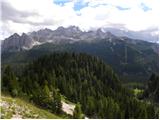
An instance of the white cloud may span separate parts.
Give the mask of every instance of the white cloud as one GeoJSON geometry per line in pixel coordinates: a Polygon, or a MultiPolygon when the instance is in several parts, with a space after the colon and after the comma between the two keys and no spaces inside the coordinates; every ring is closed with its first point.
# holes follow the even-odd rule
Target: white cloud
{"type": "MultiPolygon", "coordinates": [[[[131,0],[133,1],[127,0],[85,0],[85,2],[89,2],[89,6],[94,6],[98,4],[99,4],[102,6],[98,6],[99,9],[99,7],[103,7],[101,4],[106,4],[106,10],[108,7],[108,10],[104,11],[107,13],[106,18],[109,22],[116,24],[120,23],[125,25],[128,29],[135,30],[139,30],[148,28],[152,26],[158,26],[159,24],[159,15],[160,9],[158,5],[160,4],[160,1],[158,0],[131,0]],[[141,3],[145,3],[148,8],[150,8],[152,9],[148,11],[144,11],[141,7],[141,3]],[[116,6],[120,6],[126,8],[130,8],[127,10],[120,10],[116,8],[116,6]]],[[[96,10],[97,9],[93,8],[92,12],[96,12],[96,10]]],[[[103,11],[104,13],[103,9],[100,13],[100,15],[103,11]]],[[[87,11],[86,12],[87,14],[87,11]]]]}
{"type": "Polygon", "coordinates": [[[57,28],[59,26],[64,26],[66,27],[70,25],[75,25],[79,27],[84,30],[88,30],[92,28],[95,28],[107,26],[114,25],[125,27],[128,29],[136,31],[146,29],[153,27],[157,27],[159,25],[160,17],[159,15],[160,11],[160,6],[159,8],[160,0],[82,0],[81,4],[89,3],[78,11],[74,10],[74,4],[81,0],[68,0],[69,2],[65,1],[65,3],[59,5],[54,3],[53,0],[1,0],[1,6],[2,12],[1,21],[1,25],[0,40],[7,36],[16,32],[18,33],[27,32],[40,29],[45,27],[53,29],[57,28]],[[150,9],[146,11],[143,10],[141,5],[142,3],[150,9]],[[129,8],[124,10],[117,9],[118,6],[122,8],[129,8]]]}

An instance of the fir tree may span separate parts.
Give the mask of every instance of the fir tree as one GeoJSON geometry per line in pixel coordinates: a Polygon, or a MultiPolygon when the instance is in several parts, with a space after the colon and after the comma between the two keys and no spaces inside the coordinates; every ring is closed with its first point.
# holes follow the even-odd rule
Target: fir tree
{"type": "Polygon", "coordinates": [[[73,117],[75,119],[83,119],[84,118],[84,114],[83,116],[82,112],[80,103],[77,103],[74,110],[73,117]]]}

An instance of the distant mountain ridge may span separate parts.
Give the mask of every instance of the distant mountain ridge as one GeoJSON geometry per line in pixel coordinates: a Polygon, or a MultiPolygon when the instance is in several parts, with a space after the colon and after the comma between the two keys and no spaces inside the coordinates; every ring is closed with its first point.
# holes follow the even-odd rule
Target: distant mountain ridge
{"type": "MultiPolygon", "coordinates": [[[[80,41],[92,42],[95,40],[102,39],[106,39],[110,41],[112,41],[112,39],[115,39],[124,40],[123,37],[119,37],[107,31],[111,31],[114,33],[119,34],[112,29],[105,30],[103,29],[98,29],[93,31],[89,31],[85,32],[86,31],[81,31],[78,27],[74,26],[71,26],[67,28],[61,27],[59,27],[55,30],[46,29],[42,29],[38,31],[29,33],[28,34],[24,33],[21,36],[16,33],[14,34],[2,41],[1,46],[2,44],[2,52],[5,51],[11,51],[9,52],[18,51],[27,50],[32,48],[35,46],[40,45],[46,43],[62,44],[69,43],[71,44],[75,42],[80,41]]],[[[120,34],[125,36],[127,34],[120,34]]]]}
{"type": "Polygon", "coordinates": [[[118,36],[124,36],[134,39],[144,40],[145,41],[155,43],[159,43],[159,35],[158,28],[153,28],[148,30],[134,31],[128,30],[124,28],[125,29],[119,29],[111,27],[106,27],[108,28],[103,28],[104,30],[102,31],[109,31],[115,35],[118,36]]]}
{"type": "Polygon", "coordinates": [[[71,26],[67,28],[61,27],[60,27],[55,30],[54,31],[46,28],[47,29],[43,29],[36,32],[35,31],[27,34],[23,33],[21,36],[16,33],[12,35],[8,38],[7,38],[3,41],[2,42],[2,51],[18,51],[30,49],[34,46],[42,44],[47,43],[47,42],[56,44],[71,43],[81,40],[91,41],[91,40],[107,38],[114,36],[110,33],[106,32],[105,33],[100,30],[94,31],[82,32],[79,28],[74,26],[71,26]]]}

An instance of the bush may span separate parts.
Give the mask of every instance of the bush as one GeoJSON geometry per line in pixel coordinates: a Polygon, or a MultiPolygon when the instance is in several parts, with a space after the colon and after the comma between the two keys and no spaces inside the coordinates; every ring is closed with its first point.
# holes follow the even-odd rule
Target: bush
{"type": "Polygon", "coordinates": [[[18,90],[17,89],[13,89],[11,92],[11,96],[14,97],[18,96],[18,90]]]}

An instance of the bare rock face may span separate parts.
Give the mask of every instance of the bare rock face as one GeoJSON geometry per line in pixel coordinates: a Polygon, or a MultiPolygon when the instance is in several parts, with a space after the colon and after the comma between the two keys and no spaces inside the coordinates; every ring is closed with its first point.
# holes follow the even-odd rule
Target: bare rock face
{"type": "Polygon", "coordinates": [[[24,50],[26,46],[27,50],[28,48],[32,48],[34,41],[31,37],[24,33],[23,33],[21,37],[20,38],[20,45],[24,50]]]}
{"type": "Polygon", "coordinates": [[[24,33],[21,35],[21,36],[16,33],[12,35],[8,38],[3,41],[2,42],[2,51],[7,51],[5,50],[10,51],[20,51],[26,49],[30,49],[32,46],[34,41],[33,40],[31,37],[24,33]]]}
{"type": "Polygon", "coordinates": [[[12,48],[12,51],[17,50],[21,49],[20,48],[19,44],[20,36],[16,33],[12,35],[8,38],[3,41],[2,42],[2,51],[5,50],[6,50],[10,51],[12,48]]]}
{"type": "Polygon", "coordinates": [[[112,35],[107,35],[109,34],[101,31],[103,30],[99,29],[96,31],[91,31],[85,32],[81,31],[78,27],[74,26],[71,26],[67,28],[61,27],[59,27],[55,30],[54,31],[46,28],[47,29],[42,29],[36,32],[35,31],[27,34],[23,33],[21,36],[16,33],[14,34],[2,41],[2,51],[18,51],[30,49],[34,46],[37,45],[43,44],[48,42],[51,43],[58,44],[73,43],[81,40],[86,41],[91,41],[97,39],[99,39],[110,38],[108,37],[112,35]]]}

